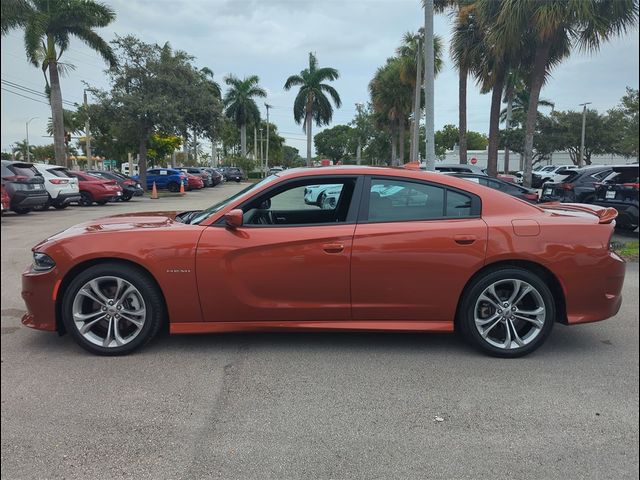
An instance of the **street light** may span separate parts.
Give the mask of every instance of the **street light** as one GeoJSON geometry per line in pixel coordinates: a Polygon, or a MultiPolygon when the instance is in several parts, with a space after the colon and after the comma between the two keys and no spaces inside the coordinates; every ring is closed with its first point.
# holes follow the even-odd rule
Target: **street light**
{"type": "Polygon", "coordinates": [[[40,118],[38,117],[33,117],[26,122],[26,154],[27,162],[30,162],[30,155],[29,136],[29,126],[30,122],[34,120],[40,118]]]}
{"type": "Polygon", "coordinates": [[[585,102],[579,106],[583,106],[582,123],[581,139],[580,152],[578,162],[578,166],[581,167],[583,166],[584,153],[585,137],[586,115],[587,106],[593,102],[585,102]]]}

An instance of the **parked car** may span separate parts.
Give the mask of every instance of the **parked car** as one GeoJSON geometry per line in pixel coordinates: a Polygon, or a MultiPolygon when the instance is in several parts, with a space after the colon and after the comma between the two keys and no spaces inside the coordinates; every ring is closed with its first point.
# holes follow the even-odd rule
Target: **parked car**
{"type": "Polygon", "coordinates": [[[82,171],[68,171],[69,175],[78,179],[80,191],[80,197],[79,204],[83,206],[91,206],[94,202],[100,205],[104,205],[108,202],[122,197],[122,189],[115,180],[110,180],[97,177],[82,171]]]}
{"type": "MultiPolygon", "coordinates": [[[[436,163],[435,167],[435,171],[441,173],[472,173],[480,175],[487,175],[486,170],[482,168],[475,165],[469,164],[443,164],[436,163]]],[[[423,170],[427,167],[423,164],[421,167],[423,170]]]]}
{"type": "Polygon", "coordinates": [[[10,200],[9,196],[4,187],[4,185],[0,185],[1,203],[1,210],[3,214],[6,211],[10,210],[10,200]]]}
{"type": "Polygon", "coordinates": [[[189,173],[185,173],[187,181],[185,187],[188,190],[196,190],[204,188],[205,185],[201,176],[189,173]]]}
{"type": "Polygon", "coordinates": [[[499,179],[489,177],[485,175],[462,173],[450,173],[446,174],[449,175],[465,179],[502,192],[528,202],[537,204],[539,196],[536,190],[523,187],[511,182],[504,181],[499,179]]]}
{"type": "Polygon", "coordinates": [[[224,177],[222,173],[217,169],[213,168],[205,168],[206,171],[210,174],[213,184],[213,186],[216,186],[221,183],[224,182],[224,177]]]}
{"type": "MultiPolygon", "coordinates": [[[[155,168],[147,171],[146,175],[147,189],[151,190],[155,181],[157,189],[166,189],[172,192],[179,192],[181,184],[183,184],[185,189],[187,188],[187,174],[176,169],[162,168],[155,168]]],[[[139,182],[139,176],[133,176],[132,178],[139,182]]]]}
{"type": "Polygon", "coordinates": [[[238,167],[220,167],[226,182],[227,181],[234,181],[239,182],[244,181],[246,177],[242,169],[238,167]]]}
{"type": "Polygon", "coordinates": [[[543,185],[547,183],[557,183],[561,182],[573,171],[578,170],[579,167],[572,165],[564,165],[556,166],[550,165],[552,166],[545,166],[538,171],[532,174],[532,188],[543,188],[543,185]]]}
{"type": "Polygon", "coordinates": [[[18,214],[24,214],[28,213],[35,208],[40,208],[47,204],[49,197],[44,185],[44,179],[38,172],[34,166],[30,163],[2,160],[1,167],[2,186],[4,187],[9,198],[9,209],[18,214]]]}
{"type": "Polygon", "coordinates": [[[118,200],[128,201],[135,196],[142,196],[144,192],[139,182],[133,178],[116,171],[94,170],[88,170],[87,173],[103,179],[116,181],[116,182],[122,189],[122,195],[118,200]]]}
{"type": "Polygon", "coordinates": [[[304,188],[303,192],[304,200],[307,205],[315,205],[320,206],[322,202],[322,195],[325,190],[330,189],[334,189],[341,185],[331,184],[321,184],[319,185],[310,185],[304,188]]]}
{"type": "Polygon", "coordinates": [[[592,203],[595,197],[596,184],[600,182],[612,172],[612,166],[596,166],[594,167],[585,167],[581,169],[573,169],[567,171],[563,181],[555,183],[551,182],[545,183],[542,189],[540,202],[586,203],[592,203]]]}
{"type": "Polygon", "coordinates": [[[204,185],[204,187],[211,187],[215,186],[209,172],[202,168],[192,167],[182,167],[178,169],[182,171],[182,172],[197,176],[201,178],[204,185]]]}
{"type": "Polygon", "coordinates": [[[274,175],[284,171],[284,168],[282,167],[272,167],[268,170],[267,175],[274,175]]]}
{"type": "Polygon", "coordinates": [[[34,164],[35,169],[42,175],[44,181],[44,185],[49,196],[48,201],[42,208],[47,209],[50,205],[57,209],[65,209],[69,204],[79,202],[81,198],[79,187],[78,179],[69,175],[66,167],[44,164],[34,164]]]}
{"type": "Polygon", "coordinates": [[[593,205],[557,204],[532,205],[456,176],[401,169],[355,166],[292,170],[251,185],[228,199],[202,211],[141,213],[89,220],[43,240],[33,250],[33,265],[22,274],[22,296],[28,309],[21,322],[33,328],[69,333],[85,350],[104,355],[126,354],[140,348],[168,324],[170,333],[201,333],[280,329],[451,332],[458,330],[476,347],[494,356],[515,357],[530,353],[544,343],[556,322],[579,324],[611,318],[619,311],[626,264],[609,246],[617,210],[593,205]],[[301,192],[308,186],[330,182],[343,188],[335,209],[307,206],[301,192]]]}
{"type": "Polygon", "coordinates": [[[634,165],[614,166],[609,176],[604,179],[603,183],[597,185],[595,198],[593,202],[596,205],[615,208],[619,213],[616,224],[619,228],[632,231],[639,227],[639,170],[638,163],[634,165]]]}

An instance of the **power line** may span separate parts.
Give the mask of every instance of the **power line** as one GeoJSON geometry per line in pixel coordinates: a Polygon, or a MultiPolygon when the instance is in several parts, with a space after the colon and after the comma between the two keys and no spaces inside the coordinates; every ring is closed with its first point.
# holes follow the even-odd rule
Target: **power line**
{"type": "MultiPolygon", "coordinates": [[[[4,85],[31,95],[34,95],[47,100],[49,99],[47,95],[43,93],[38,91],[12,82],[5,79],[1,79],[2,84],[4,85]]],[[[76,106],[76,104],[67,100],[62,100],[63,104],[74,107],[76,106]]]]}
{"type": "Polygon", "coordinates": [[[40,103],[47,105],[50,105],[46,102],[43,102],[43,101],[32,98],[13,91],[8,89],[4,87],[0,87],[1,89],[5,91],[24,98],[27,99],[40,103]]]}

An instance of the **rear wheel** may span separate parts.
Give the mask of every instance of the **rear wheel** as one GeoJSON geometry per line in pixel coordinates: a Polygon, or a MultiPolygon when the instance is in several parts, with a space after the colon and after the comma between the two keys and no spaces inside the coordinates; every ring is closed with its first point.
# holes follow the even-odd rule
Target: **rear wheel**
{"type": "Polygon", "coordinates": [[[28,208],[21,208],[17,207],[12,209],[16,214],[23,215],[28,213],[31,212],[32,209],[28,208]]]}
{"type": "Polygon", "coordinates": [[[127,202],[131,200],[132,196],[130,195],[126,195],[122,197],[121,196],[121,200],[125,202],[127,202]]]}
{"type": "Polygon", "coordinates": [[[556,314],[553,295],[543,280],[528,270],[515,267],[509,267],[490,271],[473,281],[464,295],[459,314],[458,324],[464,335],[474,346],[491,355],[502,357],[518,357],[528,354],[543,344],[552,329],[556,314]]]}
{"type": "Polygon", "coordinates": [[[175,193],[179,191],[180,189],[180,188],[179,184],[175,182],[172,182],[168,184],[167,187],[170,192],[175,193]]]}
{"type": "Polygon", "coordinates": [[[141,347],[153,338],[166,318],[163,300],[156,285],[146,272],[131,266],[119,264],[103,264],[88,268],[74,278],[64,294],[62,309],[63,321],[66,329],[80,346],[93,353],[101,355],[120,355],[127,354],[141,347]]]}
{"type": "Polygon", "coordinates": [[[67,208],[68,204],[58,204],[54,205],[54,208],[58,210],[62,210],[66,208],[67,208]]]}
{"type": "Polygon", "coordinates": [[[80,205],[85,206],[91,206],[93,203],[93,199],[92,195],[88,192],[87,191],[83,191],[82,190],[81,195],[80,205]]]}

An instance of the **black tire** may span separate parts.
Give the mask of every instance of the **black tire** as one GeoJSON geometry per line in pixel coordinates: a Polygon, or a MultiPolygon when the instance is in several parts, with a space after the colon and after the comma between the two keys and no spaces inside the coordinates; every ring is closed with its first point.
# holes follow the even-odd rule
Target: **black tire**
{"type": "Polygon", "coordinates": [[[152,278],[143,270],[132,266],[115,263],[105,263],[88,268],[76,276],[65,290],[62,305],[62,320],[67,331],[81,347],[94,354],[109,356],[126,355],[147,344],[157,333],[166,320],[164,301],[161,293],[152,278]],[[103,276],[117,276],[132,284],[141,294],[145,302],[146,314],[143,327],[137,335],[130,342],[118,347],[103,347],[90,342],[78,330],[73,319],[72,311],[74,298],[79,290],[89,281],[103,276]]]}
{"type": "Polygon", "coordinates": [[[106,200],[99,200],[101,201],[96,201],[97,205],[103,206],[104,204],[105,206],[108,201],[106,200]]]}
{"type": "Polygon", "coordinates": [[[121,199],[123,202],[127,202],[131,200],[132,196],[130,195],[125,196],[121,197],[121,199]]]}
{"type": "MultiPolygon", "coordinates": [[[[507,358],[521,357],[530,353],[542,345],[550,333],[556,320],[555,300],[552,293],[544,281],[537,275],[528,270],[517,267],[504,267],[487,271],[474,279],[464,292],[457,318],[457,327],[468,341],[475,347],[492,356],[507,358]],[[520,280],[526,282],[536,290],[544,304],[545,312],[544,322],[536,336],[523,346],[508,349],[496,347],[483,338],[475,324],[475,308],[480,296],[488,287],[497,282],[511,279],[520,280]]],[[[535,329],[526,322],[520,321],[520,333],[525,338],[528,334],[528,329],[535,329]]],[[[509,328],[506,323],[495,323],[503,331],[509,328]]],[[[508,334],[511,338],[511,330],[508,334]]]]}
{"type": "Polygon", "coordinates": [[[180,188],[180,186],[179,184],[175,182],[172,182],[167,185],[167,190],[168,188],[169,192],[175,193],[179,192],[180,188]]]}
{"type": "Polygon", "coordinates": [[[81,191],[81,196],[80,205],[85,207],[90,206],[93,204],[93,198],[91,194],[89,192],[85,191],[81,191]]]}
{"type": "Polygon", "coordinates": [[[66,204],[58,204],[54,205],[54,208],[58,210],[63,210],[67,208],[68,204],[64,203],[66,204]]]}
{"type": "Polygon", "coordinates": [[[21,208],[17,207],[12,209],[16,214],[21,215],[27,214],[31,212],[33,210],[30,208],[21,208]]]}

